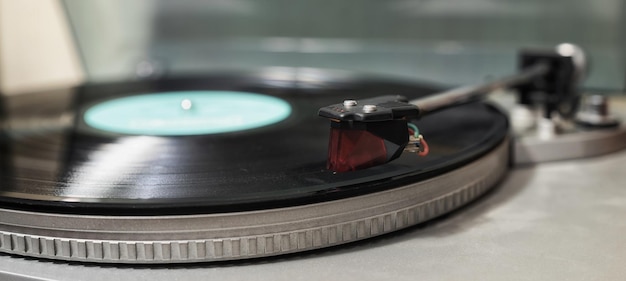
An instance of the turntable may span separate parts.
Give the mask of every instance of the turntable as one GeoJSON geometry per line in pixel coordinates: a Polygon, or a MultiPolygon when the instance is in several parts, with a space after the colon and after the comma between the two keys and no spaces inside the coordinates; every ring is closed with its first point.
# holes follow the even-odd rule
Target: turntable
{"type": "MultiPolygon", "coordinates": [[[[2,97],[2,129],[0,169],[0,274],[17,280],[56,279],[197,279],[215,272],[222,279],[257,278],[258,269],[292,279],[308,275],[324,278],[375,279],[377,274],[408,279],[416,276],[460,278],[486,272],[497,278],[519,271],[520,276],[594,278],[618,275],[624,240],[619,233],[626,228],[619,218],[625,208],[622,169],[626,132],[618,117],[626,110],[620,97],[611,97],[612,111],[605,95],[588,95],[580,106],[580,87],[589,66],[583,52],[574,44],[560,44],[555,48],[519,49],[516,74],[489,78],[486,82],[453,88],[406,78],[309,67],[263,67],[246,71],[212,70],[198,74],[168,75],[167,69],[177,67],[152,61],[139,62],[137,80],[93,82],[73,88],[2,97]],[[445,270],[458,263],[474,268],[445,270]],[[606,252],[607,258],[592,253],[598,249],[606,252]],[[549,268],[527,271],[544,263],[549,268]],[[593,176],[600,170],[605,177],[593,176]]],[[[76,8],[69,0],[67,10],[76,8]]]]}

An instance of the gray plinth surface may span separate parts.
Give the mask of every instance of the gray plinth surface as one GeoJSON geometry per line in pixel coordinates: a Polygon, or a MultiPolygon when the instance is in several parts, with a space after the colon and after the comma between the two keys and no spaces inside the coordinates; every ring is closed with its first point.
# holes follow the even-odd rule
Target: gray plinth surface
{"type": "Polygon", "coordinates": [[[155,267],[126,267],[74,264],[0,255],[0,280],[269,280],[456,280],[623,280],[626,272],[626,151],[615,154],[588,159],[549,163],[515,168],[497,188],[473,204],[437,220],[396,233],[356,243],[328,249],[280,257],[235,262],[155,267]]]}

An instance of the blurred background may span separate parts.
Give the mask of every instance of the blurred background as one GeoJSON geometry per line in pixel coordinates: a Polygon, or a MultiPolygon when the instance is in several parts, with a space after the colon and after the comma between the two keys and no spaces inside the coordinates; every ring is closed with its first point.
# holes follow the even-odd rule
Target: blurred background
{"type": "Polygon", "coordinates": [[[509,74],[515,72],[517,50],[527,47],[551,47],[564,41],[581,45],[592,56],[592,72],[585,84],[586,88],[609,93],[625,92],[626,77],[626,0],[407,0],[319,0],[315,1],[297,0],[134,0],[0,0],[0,88],[6,95],[87,82],[100,82],[202,74],[210,71],[258,69],[268,67],[306,67],[338,69],[452,85],[481,82],[488,77],[509,74]]]}

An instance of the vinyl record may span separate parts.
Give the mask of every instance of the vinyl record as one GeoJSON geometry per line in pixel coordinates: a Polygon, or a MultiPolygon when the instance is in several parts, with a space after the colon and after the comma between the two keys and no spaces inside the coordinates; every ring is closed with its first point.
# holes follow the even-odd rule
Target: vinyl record
{"type": "Polygon", "coordinates": [[[196,77],[86,85],[75,89],[52,91],[3,98],[2,105],[3,128],[0,143],[0,203],[5,208],[79,214],[138,215],[193,214],[267,209],[328,201],[392,189],[412,182],[423,181],[461,166],[489,152],[505,139],[507,132],[507,120],[499,111],[483,103],[470,104],[436,113],[416,122],[430,145],[430,154],[424,158],[408,152],[388,164],[353,172],[337,173],[326,169],[329,128],[328,120],[317,116],[317,109],[347,99],[356,99],[393,94],[414,98],[436,92],[438,87],[413,82],[390,80],[331,71],[309,70],[271,70],[252,73],[218,74],[196,77]],[[178,120],[158,117],[211,109],[214,119],[227,118],[230,125],[216,126],[199,123],[194,125],[197,130],[185,131],[190,126],[166,125],[169,131],[158,131],[159,125],[178,120]],[[128,130],[127,124],[116,128],[102,127],[124,114],[139,116],[157,116],[128,130]],[[163,116],[151,103],[162,98],[173,100],[172,106],[175,110],[166,109],[163,116]],[[224,103],[210,104],[196,101],[206,94],[219,94],[224,103]],[[126,108],[114,107],[108,111],[97,106],[117,103],[126,108]],[[91,113],[100,124],[89,121],[91,113]],[[158,123],[155,130],[143,130],[153,125],[158,123]],[[248,105],[230,107],[234,102],[248,105]]]}

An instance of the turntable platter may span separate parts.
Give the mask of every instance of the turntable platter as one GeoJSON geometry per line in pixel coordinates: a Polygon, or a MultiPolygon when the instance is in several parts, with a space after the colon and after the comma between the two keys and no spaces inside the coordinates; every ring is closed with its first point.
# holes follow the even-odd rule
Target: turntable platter
{"type": "Polygon", "coordinates": [[[437,89],[417,83],[349,75],[315,70],[316,80],[305,72],[290,76],[272,76],[267,73],[231,74],[165,80],[87,85],[75,91],[50,92],[4,99],[3,104],[5,125],[1,142],[0,235],[0,252],[56,259],[116,263],[170,263],[241,259],[301,251],[345,243],[386,233],[425,221],[455,209],[478,197],[500,180],[508,168],[508,127],[506,117],[488,104],[475,103],[436,113],[418,122],[422,134],[428,137],[431,152],[426,158],[407,153],[391,163],[354,172],[336,173],[325,169],[329,130],[327,121],[316,116],[317,109],[340,99],[358,99],[392,93],[413,98],[433,92],[437,89]],[[291,109],[286,117],[258,126],[198,134],[131,134],[89,125],[85,115],[96,106],[143,95],[176,95],[184,101],[189,90],[195,93],[242,93],[283,101],[291,109]]]}

